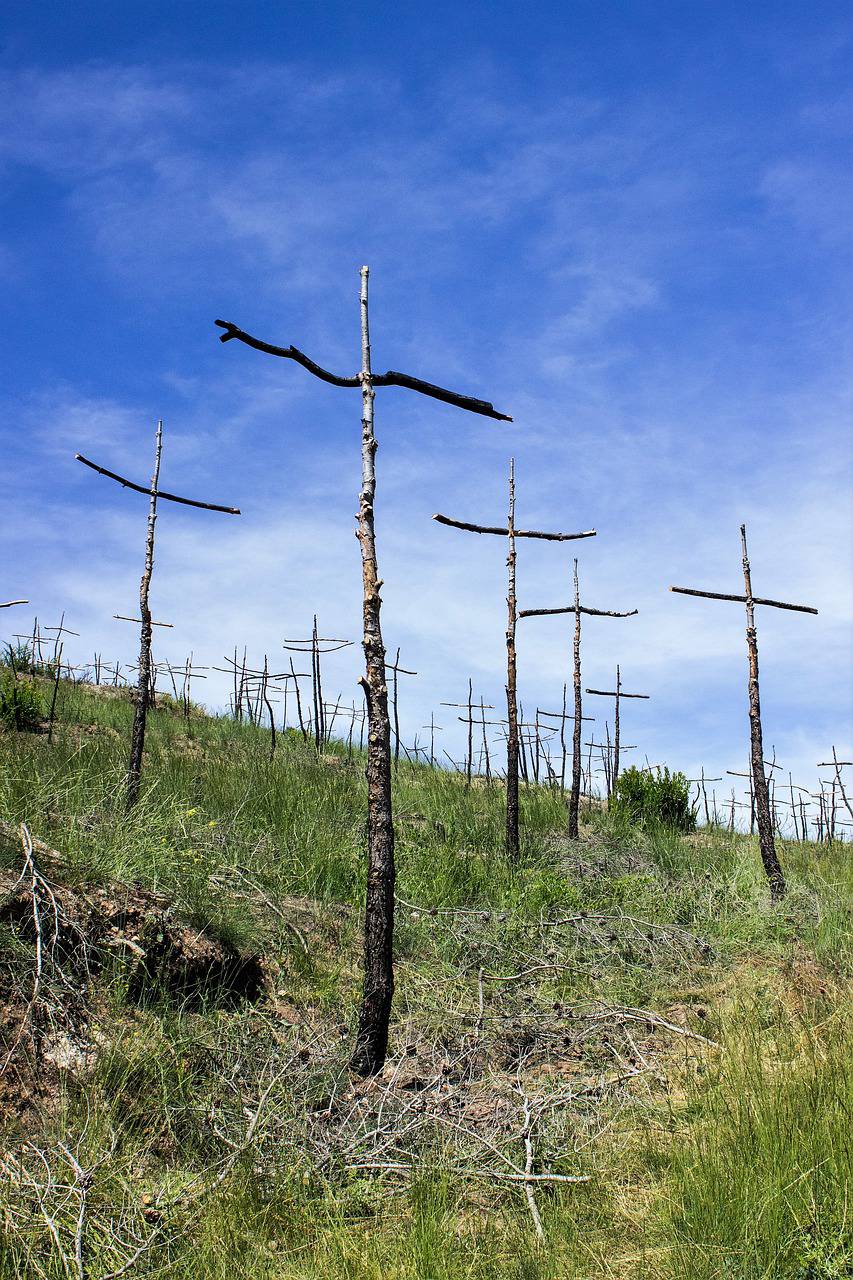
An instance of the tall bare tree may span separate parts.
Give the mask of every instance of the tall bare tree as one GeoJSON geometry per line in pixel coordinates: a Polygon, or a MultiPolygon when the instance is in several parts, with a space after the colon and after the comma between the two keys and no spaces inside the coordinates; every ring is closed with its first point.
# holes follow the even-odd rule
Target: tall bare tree
{"type": "Polygon", "coordinates": [[[582,693],[581,688],[581,616],[620,617],[634,616],[638,613],[637,609],[621,612],[600,610],[580,605],[578,562],[575,558],[573,573],[574,601],[572,605],[562,607],[522,610],[519,614],[519,618],[565,614],[573,614],[575,618],[573,649],[574,725],[573,734],[572,783],[569,802],[568,823],[568,834],[571,839],[577,839],[579,834],[579,815],[581,784],[582,693]]]}
{"type": "Polygon", "coordinates": [[[363,594],[363,640],[366,674],[362,681],[368,712],[367,788],[368,792],[368,862],[364,936],[364,984],[356,1043],[350,1064],[358,1075],[371,1076],[381,1069],[386,1058],[394,983],[393,949],[395,868],[391,778],[392,760],[385,653],[380,621],[381,602],[374,519],[376,487],[375,455],[378,447],[374,429],[375,389],[396,385],[478,414],[505,421],[513,420],[488,402],[465,396],[397,371],[375,374],[372,369],[368,300],[369,267],[363,266],[360,273],[361,367],[355,375],[341,376],[327,371],[295,347],[280,347],[258,340],[228,321],[217,320],[223,343],[236,339],[261,352],[295,361],[319,379],[334,386],[360,389],[362,400],[362,471],[357,534],[361,550],[363,594]]]}
{"type": "Polygon", "coordinates": [[[152,667],[151,662],[151,646],[153,623],[149,604],[150,588],[154,562],[155,532],[158,498],[189,506],[234,515],[241,514],[238,509],[181,497],[158,489],[162,447],[162,419],[156,429],[154,469],[150,485],[146,488],[100,466],[77,453],[76,459],[98,473],[117,482],[124,487],[147,495],[149,499],[144,566],[139,591],[141,631],[137,686],[126,787],[126,807],[131,809],[139,797],[148,707],[150,699],[152,667]]]}
{"type": "Polygon", "coordinates": [[[613,764],[609,790],[611,795],[615,792],[620,770],[620,703],[623,698],[648,700],[650,695],[634,693],[628,693],[622,690],[620,666],[616,665],[616,688],[612,691],[605,691],[589,688],[585,689],[587,694],[606,697],[615,699],[614,737],[613,744],[613,764]]]}
{"type": "Polygon", "coordinates": [[[519,855],[519,739],[517,685],[516,635],[518,616],[516,588],[516,539],[521,538],[560,542],[596,536],[595,530],[577,533],[555,533],[530,530],[518,530],[515,526],[515,482],[514,459],[510,459],[508,516],[506,527],[485,526],[455,519],[439,514],[434,515],[433,519],[444,525],[474,533],[507,537],[507,568],[508,572],[506,641],[507,663],[506,697],[507,701],[507,722],[506,817],[505,849],[508,859],[515,860],[519,855]]]}
{"type": "Polygon", "coordinates": [[[744,603],[746,608],[746,634],[749,676],[748,681],[748,703],[750,730],[752,784],[761,859],[769,882],[771,901],[779,902],[786,892],[786,883],[776,850],[774,828],[767,777],[765,773],[760,701],[757,633],[755,619],[755,604],[784,610],[817,615],[818,610],[812,607],[757,597],[753,595],[745,525],[740,527],[745,595],[738,595],[671,586],[669,591],[701,598],[744,603]]]}

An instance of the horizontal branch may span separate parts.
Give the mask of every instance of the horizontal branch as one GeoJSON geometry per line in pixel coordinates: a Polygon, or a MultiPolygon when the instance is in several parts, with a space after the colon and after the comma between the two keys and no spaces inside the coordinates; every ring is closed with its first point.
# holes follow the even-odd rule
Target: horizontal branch
{"type": "Polygon", "coordinates": [[[572,605],[564,607],[521,610],[518,614],[519,618],[538,616],[545,616],[580,613],[591,616],[612,617],[623,617],[634,616],[638,614],[638,609],[623,612],[615,611],[608,611],[589,608],[582,606],[578,608],[572,605]]]}
{"type": "Polygon", "coordinates": [[[316,639],[300,640],[284,640],[281,647],[288,651],[304,653],[312,653],[315,645],[327,644],[334,647],[318,651],[322,654],[330,653],[354,645],[353,641],[341,639],[317,637],[316,639]]]}
{"type": "MultiPolygon", "coordinates": [[[[670,586],[670,592],[703,598],[742,603],[747,603],[747,596],[741,595],[713,592],[670,586]]],[[[752,597],[752,603],[774,607],[784,610],[801,612],[814,615],[818,615],[818,610],[811,607],[783,602],[765,598],[752,597]]]]}
{"type": "Polygon", "coordinates": [[[464,703],[440,702],[440,705],[448,707],[466,709],[470,707],[474,709],[494,709],[493,704],[481,704],[477,701],[473,701],[464,703]]]}
{"type": "MultiPolygon", "coordinates": [[[[390,370],[384,374],[372,375],[371,382],[374,387],[397,386],[409,389],[478,414],[511,423],[512,417],[498,412],[491,403],[477,398],[465,396],[397,371],[390,370]]],[[[217,319],[214,324],[226,331],[220,337],[220,341],[225,342],[236,339],[257,350],[282,358],[292,359],[324,382],[341,387],[357,387],[361,385],[361,375],[342,377],[323,368],[294,346],[284,348],[267,343],[250,335],[232,323],[217,319]]]]}
{"type": "MultiPolygon", "coordinates": [[[[235,515],[241,515],[240,509],[181,497],[158,489],[154,492],[157,498],[171,501],[183,505],[235,515]]],[[[113,472],[94,463],[78,453],[74,458],[98,473],[114,480],[123,486],[150,497],[152,491],[150,486],[141,486],[113,472]]]]}
{"type": "Polygon", "coordinates": [[[651,696],[633,693],[626,693],[621,691],[603,691],[586,687],[585,693],[600,696],[626,698],[641,699],[648,700],[651,696]]]}
{"type": "MultiPolygon", "coordinates": [[[[481,534],[489,534],[503,536],[508,536],[508,528],[477,525],[472,523],[452,519],[441,514],[434,514],[432,519],[447,526],[481,534]]],[[[595,530],[573,533],[553,533],[529,530],[514,530],[514,536],[518,538],[529,538],[552,541],[565,541],[597,536],[595,530]]]]}
{"type": "MultiPolygon", "coordinates": [[[[542,717],[554,718],[564,720],[574,720],[576,717],[571,713],[552,713],[539,709],[537,714],[542,717]]],[[[581,720],[586,721],[594,721],[594,717],[581,716],[581,720]]]]}
{"type": "MultiPolygon", "coordinates": [[[[119,615],[113,615],[113,618],[117,620],[122,620],[141,624],[142,620],[141,618],[119,615]]],[[[173,629],[174,624],[152,620],[150,625],[173,629]]]]}
{"type": "Polygon", "coordinates": [[[22,600],[14,600],[6,602],[0,603],[0,608],[6,608],[15,606],[28,604],[29,600],[20,599],[22,600]]]}

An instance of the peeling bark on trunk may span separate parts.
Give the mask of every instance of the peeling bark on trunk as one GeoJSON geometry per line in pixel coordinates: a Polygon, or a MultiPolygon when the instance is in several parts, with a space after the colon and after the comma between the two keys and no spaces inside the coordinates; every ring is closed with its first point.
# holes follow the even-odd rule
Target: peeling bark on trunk
{"type": "Polygon", "coordinates": [[[361,268],[361,295],[362,368],[360,378],[363,403],[362,428],[362,483],[359,506],[358,537],[361,549],[363,574],[363,613],[366,678],[362,681],[367,703],[368,729],[367,767],[368,809],[368,861],[364,945],[364,985],[356,1044],[350,1067],[360,1076],[370,1076],[380,1071],[386,1058],[394,983],[393,951],[395,871],[391,775],[391,741],[384,650],[380,622],[381,603],[374,528],[375,470],[374,389],[372,384],[368,310],[368,267],[361,268]]]}
{"type": "Polygon", "coordinates": [[[162,421],[158,421],[156,434],[155,465],[151,483],[147,529],[145,563],[140,585],[140,605],[141,631],[137,689],[131,738],[131,747],[127,778],[126,808],[130,810],[135,804],[139,795],[145,738],[147,714],[150,693],[152,621],[149,603],[150,585],[153,569],[157,499],[162,443],[162,421]]]}
{"type": "Polygon", "coordinates": [[[505,839],[505,853],[510,862],[519,859],[519,753],[517,695],[516,654],[517,605],[516,596],[516,554],[514,520],[515,508],[514,459],[510,459],[509,499],[507,533],[508,539],[507,570],[508,575],[506,649],[507,647],[507,682],[506,687],[507,709],[506,830],[505,839]]]}
{"type": "Polygon", "coordinates": [[[741,526],[744,582],[746,597],[747,642],[749,665],[749,679],[748,690],[751,739],[751,761],[754,805],[758,829],[760,854],[770,887],[771,900],[778,903],[785,894],[786,884],[776,851],[767,780],[764,768],[759,686],[759,671],[757,638],[745,526],[741,526]]]}

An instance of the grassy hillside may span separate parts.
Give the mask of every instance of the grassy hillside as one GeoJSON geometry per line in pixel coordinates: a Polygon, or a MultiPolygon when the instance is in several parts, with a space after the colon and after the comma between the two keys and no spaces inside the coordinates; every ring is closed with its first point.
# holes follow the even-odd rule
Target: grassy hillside
{"type": "Polygon", "coordinates": [[[0,817],[12,826],[0,840],[0,948],[7,1047],[2,1082],[4,1179],[0,1195],[0,1277],[118,1276],[481,1280],[583,1277],[824,1280],[853,1274],[848,1195],[853,1069],[843,1047],[849,1026],[851,859],[845,846],[781,845],[791,889],[780,909],[770,909],[754,841],[714,830],[686,837],[619,827],[603,813],[588,814],[580,842],[564,839],[564,799],[550,789],[522,789],[523,861],[513,868],[502,859],[502,791],[407,763],[396,778],[398,857],[397,987],[390,1059],[380,1080],[353,1082],[346,1071],[359,989],[365,790],[360,764],[341,747],[320,760],[296,733],[280,739],[272,760],[266,731],[162,708],[151,715],[142,801],[130,817],[123,812],[123,779],[131,705],[75,686],[60,686],[55,736],[0,731],[0,817]],[[37,930],[31,879],[15,829],[25,821],[35,838],[37,930]]]}

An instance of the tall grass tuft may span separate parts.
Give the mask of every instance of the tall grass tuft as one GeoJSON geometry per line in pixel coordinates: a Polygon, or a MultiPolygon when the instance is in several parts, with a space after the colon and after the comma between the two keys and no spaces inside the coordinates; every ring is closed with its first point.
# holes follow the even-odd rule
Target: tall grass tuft
{"type": "Polygon", "coordinates": [[[837,1015],[815,1030],[788,1023],[777,1030],[770,1046],[753,1021],[747,1021],[730,1042],[708,1086],[693,1101],[695,1121],[671,1151],[668,1206],[663,1216],[663,1234],[672,1241],[660,1277],[697,1280],[828,1280],[853,1275],[853,1228],[848,1201],[853,1158],[853,1063],[846,1040],[850,1025],[837,1015]]]}

